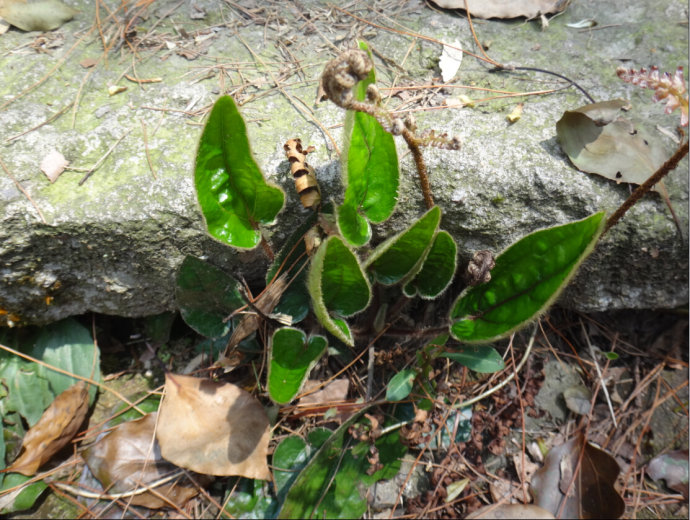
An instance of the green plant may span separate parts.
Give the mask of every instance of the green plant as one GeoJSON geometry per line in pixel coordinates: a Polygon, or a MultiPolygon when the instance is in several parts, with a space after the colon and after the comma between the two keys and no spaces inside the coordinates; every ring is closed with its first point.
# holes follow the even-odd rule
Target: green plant
{"type": "MultiPolygon", "coordinates": [[[[434,204],[422,152],[425,145],[458,150],[460,140],[430,131],[418,134],[414,119],[399,119],[382,107],[371,59],[365,44],[360,49],[347,51],[327,65],[320,81],[326,97],[346,111],[345,148],[341,156],[344,191],[341,204],[322,203],[319,186],[299,139],[289,140],[285,147],[302,205],[314,211],[275,254],[261,234],[261,226],[275,218],[283,203],[283,192],[266,182],[250,154],[246,128],[231,97],[223,97],[215,104],[201,138],[195,173],[195,185],[209,232],[216,238],[238,249],[262,244],[271,262],[266,277],[267,288],[254,299],[232,278],[200,260],[189,258],[183,263],[178,280],[178,300],[184,319],[196,330],[214,339],[229,333],[229,316],[235,328],[223,357],[228,359],[243,339],[258,329],[261,321],[274,325],[268,344],[268,396],[279,405],[294,399],[329,342],[354,346],[362,342],[348,320],[365,310],[375,317],[372,330],[384,334],[395,314],[373,295],[382,287],[400,286],[399,302],[417,297],[431,301],[445,292],[457,274],[457,245],[450,234],[440,229],[443,210],[434,204]],[[401,136],[412,153],[427,211],[401,232],[368,249],[373,224],[384,222],[393,214],[398,196],[399,172],[394,136],[401,136]],[[321,327],[306,331],[293,327],[312,311],[321,327]],[[240,319],[240,310],[250,313],[240,319]]],[[[447,322],[440,325],[448,332],[434,339],[418,352],[416,364],[394,375],[387,386],[386,401],[395,402],[407,399],[416,387],[429,397],[434,395],[434,384],[430,376],[432,362],[441,356],[479,373],[497,372],[505,366],[499,353],[488,343],[504,338],[538,318],[549,308],[595,246],[608,223],[602,211],[580,220],[536,231],[515,242],[495,257],[488,251],[477,252],[466,270],[467,286],[450,306],[447,322]]],[[[361,515],[361,501],[338,503],[328,483],[340,487],[337,493],[348,495],[348,472],[362,465],[362,460],[344,453],[343,427],[319,442],[291,440],[277,449],[274,466],[302,470],[294,480],[277,478],[279,503],[269,506],[285,517],[327,513],[332,516],[361,515]],[[309,482],[318,482],[318,488],[310,488],[309,482]]],[[[251,500],[258,501],[265,491],[255,485],[251,500]]],[[[437,336],[440,329],[431,329],[428,337],[437,336]]],[[[375,442],[391,441],[384,435],[375,442]]]]}

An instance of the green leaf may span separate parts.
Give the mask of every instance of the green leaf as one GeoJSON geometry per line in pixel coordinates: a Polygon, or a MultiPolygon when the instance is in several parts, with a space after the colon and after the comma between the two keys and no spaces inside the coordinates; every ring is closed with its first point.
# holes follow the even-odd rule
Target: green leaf
{"type": "Polygon", "coordinates": [[[365,264],[365,268],[369,270],[379,282],[385,285],[391,285],[397,283],[406,278],[410,278],[419,272],[431,246],[431,242],[438,229],[442,212],[438,206],[434,206],[407,229],[379,245],[371,254],[365,264]]]}
{"type": "MultiPolygon", "coordinates": [[[[254,519],[275,518],[276,511],[278,506],[277,501],[270,491],[268,483],[262,480],[257,480],[240,478],[235,486],[231,486],[232,493],[226,498],[224,512],[232,518],[254,519]]],[[[221,515],[223,519],[227,515],[221,515]]]]}
{"type": "Polygon", "coordinates": [[[298,329],[285,327],[275,331],[272,338],[268,380],[268,388],[270,399],[279,404],[285,404],[290,402],[298,393],[305,381],[311,369],[326,349],[327,345],[326,339],[321,336],[311,336],[307,342],[306,334],[298,329]]]}
{"type": "Polygon", "coordinates": [[[487,346],[466,346],[458,349],[457,351],[441,353],[439,357],[443,357],[448,358],[478,373],[494,373],[504,368],[504,362],[501,356],[493,347],[487,346]]]}
{"type": "Polygon", "coordinates": [[[18,413],[26,420],[30,427],[36,424],[44,411],[54,399],[55,395],[50,390],[48,381],[37,364],[25,361],[11,354],[4,354],[0,360],[0,384],[7,390],[7,394],[0,402],[3,417],[13,411],[18,413]]]}
{"type": "MultiPolygon", "coordinates": [[[[102,379],[100,368],[100,354],[98,349],[95,345],[89,331],[75,320],[71,319],[66,319],[42,328],[36,339],[32,352],[33,357],[40,359],[49,365],[76,375],[99,381],[102,379]]],[[[47,379],[55,397],[71,386],[77,383],[78,379],[60,373],[43,366],[39,366],[38,373],[47,379]]],[[[88,385],[89,397],[89,402],[93,403],[98,389],[92,385],[88,385]]]]}
{"type": "Polygon", "coordinates": [[[400,468],[400,462],[407,449],[400,441],[398,430],[389,433],[377,439],[375,445],[379,455],[379,461],[382,467],[372,474],[368,459],[369,443],[364,442],[354,443],[348,432],[349,427],[361,414],[363,410],[349,419],[339,428],[324,440],[322,430],[317,437],[311,433],[308,437],[312,450],[321,445],[290,486],[278,518],[359,518],[364,514],[367,506],[366,493],[378,480],[394,478],[400,468]]]}
{"type": "Polygon", "coordinates": [[[210,114],[199,143],[195,172],[195,186],[199,202],[210,234],[222,242],[238,248],[255,248],[261,240],[259,225],[272,222],[284,204],[284,194],[280,188],[267,183],[251,152],[244,121],[231,97],[223,96],[217,100],[210,114]]]}
{"type": "Polygon", "coordinates": [[[308,460],[310,452],[308,445],[301,437],[295,436],[290,436],[282,440],[274,452],[272,462],[274,480],[275,482],[276,494],[281,502],[284,498],[285,494],[297,477],[299,471],[304,467],[308,460]]]}
{"type": "Polygon", "coordinates": [[[454,276],[457,264],[457,247],[451,235],[445,231],[439,231],[436,236],[423,265],[421,270],[410,283],[404,286],[404,292],[406,296],[413,297],[417,294],[426,299],[432,299],[438,297],[450,284],[454,276]]]}
{"type": "MultiPolygon", "coordinates": [[[[44,481],[40,480],[25,487],[17,493],[8,494],[3,496],[3,506],[0,510],[0,514],[8,514],[14,512],[27,510],[31,508],[42,493],[48,486],[44,481]]],[[[19,486],[32,478],[18,473],[9,473],[4,477],[2,488],[0,492],[1,493],[8,489],[19,486]]]]}
{"type": "Polygon", "coordinates": [[[416,376],[416,371],[413,369],[404,369],[396,374],[390,381],[387,386],[386,399],[388,401],[399,401],[405,399],[410,393],[413,387],[413,383],[416,376]]]}
{"type": "Polygon", "coordinates": [[[580,264],[591,252],[605,226],[604,213],[600,212],[584,219],[534,232],[510,246],[496,258],[496,264],[491,273],[491,282],[466,289],[455,302],[450,313],[451,335],[462,342],[473,343],[490,342],[508,335],[546,311],[575,273],[580,264]]]}
{"type": "Polygon", "coordinates": [[[354,342],[347,323],[341,317],[351,316],[364,309],[369,303],[371,296],[371,289],[368,279],[364,274],[356,256],[338,236],[331,236],[322,244],[313,256],[308,277],[308,287],[312,300],[312,306],[317,317],[324,327],[341,341],[352,346],[354,342]]]}
{"type": "Polygon", "coordinates": [[[216,338],[226,335],[230,329],[231,323],[224,321],[232,312],[245,304],[244,300],[239,291],[239,283],[232,277],[216,267],[195,257],[187,256],[181,265],[177,276],[176,295],[177,303],[182,317],[189,326],[201,335],[211,338],[216,338]]]}
{"type": "MultiPolygon", "coordinates": [[[[384,130],[376,119],[370,115],[360,112],[347,111],[344,133],[347,139],[342,157],[345,162],[342,169],[345,188],[344,202],[337,212],[338,226],[344,238],[354,246],[361,246],[368,242],[371,236],[369,222],[380,223],[389,218],[393,211],[397,202],[399,179],[398,157],[393,136],[384,130]]],[[[375,73],[373,67],[368,77],[357,84],[355,96],[360,100],[364,99],[368,85],[375,83],[375,73]]],[[[371,55],[367,45],[362,41],[359,48],[366,51],[371,55]]]]}

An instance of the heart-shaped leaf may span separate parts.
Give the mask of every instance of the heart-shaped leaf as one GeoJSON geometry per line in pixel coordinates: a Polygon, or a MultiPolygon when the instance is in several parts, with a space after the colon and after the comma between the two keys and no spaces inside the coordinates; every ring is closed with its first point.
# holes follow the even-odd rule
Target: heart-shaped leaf
{"type": "Polygon", "coordinates": [[[314,311],[321,324],[332,334],[351,347],[354,343],[348,324],[341,318],[353,315],[362,310],[368,305],[371,298],[371,288],[369,282],[362,269],[356,256],[338,236],[331,236],[321,245],[313,257],[308,277],[308,287],[314,311]]]}
{"type": "MultiPolygon", "coordinates": [[[[389,218],[392,213],[397,201],[399,178],[398,158],[393,136],[384,130],[376,119],[370,115],[362,112],[347,111],[344,133],[346,137],[346,147],[341,157],[345,160],[343,165],[345,192],[343,205],[338,208],[337,215],[338,226],[344,238],[354,246],[361,246],[368,242],[371,236],[370,222],[379,223],[389,218]]],[[[373,67],[367,78],[357,84],[355,96],[359,100],[365,100],[367,87],[375,82],[375,73],[373,67]]],[[[359,48],[371,54],[366,44],[362,41],[359,48]]]]}
{"type": "Polygon", "coordinates": [[[490,342],[510,334],[545,311],[553,302],[574,274],[579,266],[592,250],[602,231],[605,223],[603,211],[581,220],[537,231],[524,237],[510,246],[496,258],[490,282],[466,289],[455,302],[450,313],[451,335],[462,342],[475,343],[490,342]]]}
{"type": "Polygon", "coordinates": [[[268,380],[268,387],[269,395],[273,401],[279,404],[285,404],[291,401],[301,389],[312,367],[321,356],[327,347],[326,339],[321,336],[311,336],[307,342],[307,337],[301,330],[285,327],[275,331],[272,338],[268,380]]]}
{"type": "Polygon", "coordinates": [[[434,206],[408,228],[397,235],[386,240],[375,249],[368,258],[364,266],[381,283],[385,285],[391,285],[412,277],[420,270],[431,246],[432,240],[438,229],[442,212],[438,206],[434,206]]]}
{"type": "Polygon", "coordinates": [[[223,96],[217,100],[210,114],[199,143],[195,172],[195,186],[199,202],[210,234],[222,242],[238,248],[252,248],[258,245],[261,239],[259,226],[273,221],[284,204],[284,194],[280,188],[267,183],[251,152],[244,121],[231,97],[223,96]]]}

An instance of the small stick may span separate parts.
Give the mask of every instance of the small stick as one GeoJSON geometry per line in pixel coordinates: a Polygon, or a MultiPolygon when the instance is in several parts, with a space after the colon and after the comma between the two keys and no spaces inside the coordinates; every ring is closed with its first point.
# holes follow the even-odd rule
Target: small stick
{"type": "Polygon", "coordinates": [[[145,147],[145,152],[149,168],[155,180],[157,180],[157,176],[153,167],[149,151],[147,134],[146,125],[143,119],[140,120],[142,127],[144,143],[145,147]]]}
{"type": "Polygon", "coordinates": [[[123,134],[110,148],[99,160],[94,166],[88,169],[69,168],[70,170],[77,171],[87,171],[86,175],[79,181],[78,185],[83,185],[86,180],[96,171],[117,146],[131,131],[131,129],[123,134]]]}
{"type": "Polygon", "coordinates": [[[628,210],[658,182],[670,172],[676,168],[680,162],[688,153],[688,141],[686,140],[667,161],[651,176],[642,184],[636,188],[628,198],[607,221],[605,228],[601,236],[602,236],[622,218],[628,210]]]}
{"type": "Polygon", "coordinates": [[[36,126],[30,129],[24,131],[20,133],[5,139],[5,143],[13,141],[31,132],[40,128],[45,125],[50,124],[70,109],[75,102],[72,102],[67,105],[54,114],[44,121],[36,126]]]}
{"type": "Polygon", "coordinates": [[[600,381],[601,387],[605,396],[612,419],[615,428],[619,427],[618,426],[613,407],[602,373],[596,358],[596,354],[592,345],[589,339],[589,337],[581,319],[580,321],[581,325],[585,339],[587,343],[590,353],[600,381]]]}

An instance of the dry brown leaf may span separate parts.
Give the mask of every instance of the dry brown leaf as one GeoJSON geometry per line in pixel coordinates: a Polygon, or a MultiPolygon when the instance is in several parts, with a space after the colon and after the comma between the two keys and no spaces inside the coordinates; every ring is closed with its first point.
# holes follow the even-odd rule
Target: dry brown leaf
{"type": "Polygon", "coordinates": [[[177,465],[200,473],[219,476],[237,475],[257,479],[270,479],[270,473],[267,462],[268,448],[270,437],[270,423],[262,406],[252,395],[235,385],[187,376],[167,374],[164,400],[161,406],[157,435],[163,457],[177,465]]]}
{"type": "Polygon", "coordinates": [[[61,153],[54,149],[53,149],[44,157],[40,165],[41,171],[47,176],[52,184],[63,172],[69,163],[61,153]]]}
{"type": "Polygon", "coordinates": [[[569,1],[559,0],[433,0],[436,4],[443,8],[454,9],[466,9],[466,5],[473,17],[484,18],[508,18],[525,17],[529,19],[535,18],[540,15],[563,11],[566,7],[569,1]]]}
{"type": "Polygon", "coordinates": [[[0,16],[10,24],[24,31],[49,31],[57,28],[74,17],[77,11],[57,0],[0,0],[0,16]]]}
{"type": "Polygon", "coordinates": [[[33,476],[44,463],[71,441],[84,421],[88,408],[88,393],[85,382],[81,381],[61,393],[45,411],[39,420],[25,435],[22,446],[22,453],[16,461],[6,471],[20,473],[26,476],[33,476]]]}
{"type": "MultiPolygon", "coordinates": [[[[98,479],[110,495],[127,493],[154,483],[174,473],[178,468],[161,457],[159,444],[153,439],[157,413],[152,413],[138,420],[121,424],[83,452],[84,458],[93,475],[98,479]]],[[[171,503],[181,507],[191,498],[198,494],[198,488],[187,480],[181,484],[175,481],[163,484],[154,488],[157,494],[167,498],[167,501],[153,493],[147,491],[127,498],[132,504],[155,509],[169,507],[171,503]]]]}
{"type": "Polygon", "coordinates": [[[468,519],[555,519],[555,516],[548,511],[538,506],[533,505],[515,504],[504,504],[498,505],[494,504],[483,507],[467,516],[468,519]]]}

